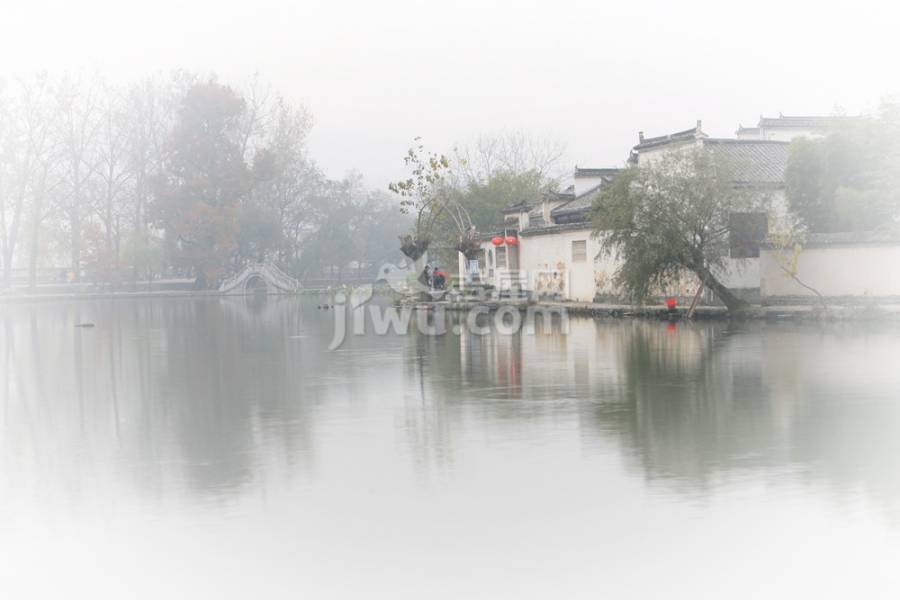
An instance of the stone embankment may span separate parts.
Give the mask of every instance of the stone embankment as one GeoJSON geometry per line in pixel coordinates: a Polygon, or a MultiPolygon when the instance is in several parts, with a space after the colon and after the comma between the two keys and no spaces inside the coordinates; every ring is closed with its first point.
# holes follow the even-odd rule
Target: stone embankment
{"type": "MultiPolygon", "coordinates": [[[[870,304],[866,305],[837,305],[824,308],[817,305],[786,305],[768,306],[752,305],[739,312],[729,313],[723,306],[697,306],[692,318],[699,319],[786,320],[826,321],[881,320],[900,320],[900,304],[870,304]]],[[[531,309],[538,310],[565,311],[568,315],[602,318],[635,318],[680,319],[687,317],[687,308],[670,311],[663,305],[647,305],[639,306],[619,304],[548,301],[531,302],[520,300],[494,300],[490,301],[444,301],[420,303],[416,306],[431,308],[442,307],[448,310],[465,311],[477,306],[483,306],[493,311],[505,306],[513,306],[523,310],[531,309]]]]}

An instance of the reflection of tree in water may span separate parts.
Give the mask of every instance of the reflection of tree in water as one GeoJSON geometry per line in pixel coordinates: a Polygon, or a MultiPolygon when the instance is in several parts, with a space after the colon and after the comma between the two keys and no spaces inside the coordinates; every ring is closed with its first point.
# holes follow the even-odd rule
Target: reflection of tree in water
{"type": "Polygon", "coordinates": [[[461,355],[456,344],[456,336],[451,334],[433,336],[415,332],[407,336],[403,348],[403,370],[406,381],[411,382],[406,389],[402,412],[403,428],[415,469],[423,479],[429,476],[431,467],[444,468],[452,464],[454,445],[453,431],[459,424],[459,396],[449,398],[435,392],[435,386],[447,386],[460,372],[461,355]]]}
{"type": "Polygon", "coordinates": [[[780,482],[811,481],[837,491],[865,490],[891,503],[900,499],[900,403],[900,371],[890,366],[890,357],[900,355],[899,332],[874,332],[756,323],[736,326],[722,323],[670,324],[660,322],[571,319],[569,335],[459,336],[416,341],[417,364],[408,360],[408,369],[423,369],[425,393],[408,402],[409,435],[422,461],[437,455],[448,461],[464,430],[474,424],[492,433],[545,425],[574,414],[587,434],[617,439],[629,461],[645,478],[692,495],[745,475],[780,482]]]}
{"type": "Polygon", "coordinates": [[[585,417],[599,425],[602,430],[618,437],[640,463],[646,476],[671,478],[689,488],[706,486],[710,476],[744,466],[780,463],[782,449],[773,430],[766,425],[770,420],[768,391],[761,383],[759,355],[748,348],[724,359],[723,355],[735,335],[724,327],[703,325],[670,329],[664,324],[642,323],[629,327],[612,325],[616,332],[613,361],[616,367],[614,380],[596,380],[595,398],[599,391],[599,401],[585,406],[585,417]]]}
{"type": "Polygon", "coordinates": [[[268,451],[275,443],[288,466],[299,460],[308,460],[311,453],[309,403],[316,390],[303,385],[304,376],[314,372],[319,359],[303,352],[303,340],[291,340],[290,333],[300,331],[300,306],[289,299],[269,298],[261,305],[258,298],[252,296],[209,302],[179,303],[165,319],[166,368],[156,370],[165,405],[164,418],[172,429],[186,460],[185,468],[189,481],[199,489],[213,491],[240,487],[257,476],[268,451]]]}
{"type": "Polygon", "coordinates": [[[119,472],[111,478],[134,478],[139,485],[161,495],[168,487],[185,487],[214,495],[233,492],[261,473],[266,461],[278,463],[289,474],[293,464],[310,460],[311,450],[309,408],[319,389],[303,385],[306,374],[322,372],[321,346],[316,339],[290,339],[304,327],[298,302],[272,298],[262,310],[248,310],[239,299],[195,301],[112,302],[18,307],[5,314],[2,375],[5,382],[4,451],[28,456],[31,465],[44,479],[81,483],[82,478],[96,479],[104,469],[119,472]],[[95,321],[94,329],[74,328],[75,322],[95,321]]]}
{"type": "Polygon", "coordinates": [[[277,468],[288,479],[313,458],[313,415],[321,402],[353,406],[392,384],[405,396],[396,416],[420,472],[452,464],[454,453],[472,431],[489,443],[508,435],[518,443],[526,436],[545,433],[557,423],[577,422],[586,436],[616,440],[640,475],[691,494],[744,474],[795,483],[801,476],[842,493],[863,490],[893,504],[900,496],[900,370],[891,363],[900,350],[899,332],[752,324],[743,331],[721,324],[678,325],[674,332],[658,322],[571,320],[569,335],[532,335],[352,337],[334,354],[322,351],[331,336],[332,316],[290,300],[271,299],[248,308],[238,299],[197,301],[99,302],[5,307],[0,326],[0,392],[4,398],[0,422],[0,467],[10,481],[54,481],[74,496],[92,482],[132,480],[150,497],[185,488],[201,496],[231,495],[277,468]],[[75,329],[80,320],[98,323],[94,330],[75,329]]]}
{"type": "Polygon", "coordinates": [[[867,374],[853,363],[864,357],[897,355],[900,343],[896,335],[827,332],[811,327],[749,325],[746,332],[720,325],[681,326],[675,333],[650,322],[619,334],[617,353],[621,379],[615,382],[597,378],[595,393],[601,400],[584,411],[586,421],[618,437],[647,477],[661,479],[686,490],[699,491],[730,476],[763,471],[776,480],[787,472],[827,483],[835,491],[853,492],[861,488],[895,502],[900,495],[900,406],[894,401],[900,382],[884,362],[869,366],[867,374]]]}
{"type": "MultiPolygon", "coordinates": [[[[508,433],[518,437],[524,423],[530,421],[540,428],[542,421],[559,409],[559,405],[547,397],[547,388],[530,386],[526,373],[529,360],[522,351],[526,336],[521,334],[505,335],[494,331],[486,335],[476,335],[465,328],[465,314],[448,313],[447,335],[433,336],[418,334],[409,336],[404,358],[405,379],[416,382],[414,390],[411,385],[404,404],[404,429],[417,469],[425,475],[432,466],[441,469],[452,464],[455,451],[467,433],[473,430],[484,431],[489,435],[503,436],[508,433]],[[455,325],[460,327],[457,333],[452,333],[455,325]]],[[[560,349],[558,336],[542,336],[542,342],[560,349]]]]}

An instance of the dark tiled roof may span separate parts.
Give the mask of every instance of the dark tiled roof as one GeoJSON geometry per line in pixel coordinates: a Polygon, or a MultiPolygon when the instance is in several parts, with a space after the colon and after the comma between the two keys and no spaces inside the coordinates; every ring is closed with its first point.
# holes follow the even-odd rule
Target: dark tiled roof
{"type": "Polygon", "coordinates": [[[526,211],[530,208],[527,203],[523,200],[510,205],[502,209],[501,213],[505,214],[516,213],[526,211]]]}
{"type": "Polygon", "coordinates": [[[635,145],[633,149],[638,151],[675,142],[683,142],[695,140],[699,138],[704,138],[705,134],[702,132],[700,122],[697,126],[690,129],[656,137],[648,138],[641,136],[640,144],[635,145]]]}
{"type": "Polygon", "coordinates": [[[562,205],[555,208],[551,213],[552,217],[556,217],[590,209],[601,188],[606,181],[604,181],[562,205]]]}
{"type": "Polygon", "coordinates": [[[788,157],[789,143],[784,142],[756,140],[714,139],[706,139],[703,144],[710,148],[733,169],[733,176],[735,183],[744,184],[767,184],[782,185],[784,181],[784,175],[788,157]]]}
{"type": "Polygon", "coordinates": [[[576,166],[574,176],[575,178],[584,177],[611,177],[616,175],[620,169],[616,168],[580,168],[576,166]]]}
{"type": "Polygon", "coordinates": [[[528,217],[529,228],[539,227],[544,225],[543,211],[541,206],[539,206],[529,212],[529,219],[528,217]]]}
{"type": "Polygon", "coordinates": [[[846,116],[787,116],[779,115],[779,117],[760,117],[758,128],[795,128],[812,129],[834,127],[832,126],[858,121],[862,117],[846,116]]]}
{"type": "Polygon", "coordinates": [[[530,227],[519,232],[520,237],[526,237],[556,233],[562,231],[583,230],[592,228],[592,223],[586,219],[582,221],[573,222],[562,224],[556,224],[539,227],[530,227]]]}
{"type": "Polygon", "coordinates": [[[878,231],[853,232],[824,234],[809,234],[804,245],[808,247],[815,246],[848,245],[900,245],[900,231],[892,230],[878,231]]]}

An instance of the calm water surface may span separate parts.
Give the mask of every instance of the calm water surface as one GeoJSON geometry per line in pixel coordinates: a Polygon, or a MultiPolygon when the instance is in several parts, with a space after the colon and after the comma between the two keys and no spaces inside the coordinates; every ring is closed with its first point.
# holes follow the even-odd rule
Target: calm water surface
{"type": "Polygon", "coordinates": [[[336,352],[327,352],[333,315],[316,309],[314,301],[173,300],[0,305],[0,597],[106,598],[898,598],[900,590],[900,329],[881,326],[679,325],[651,322],[571,320],[568,334],[354,337],[336,352]],[[92,330],[73,327],[86,320],[97,324],[92,330]]]}

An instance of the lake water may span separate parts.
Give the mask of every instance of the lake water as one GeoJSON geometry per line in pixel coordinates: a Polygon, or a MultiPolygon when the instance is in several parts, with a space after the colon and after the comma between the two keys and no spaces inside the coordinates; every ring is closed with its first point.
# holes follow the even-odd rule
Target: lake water
{"type": "Polygon", "coordinates": [[[272,298],[0,304],[0,598],[69,598],[897,598],[900,588],[900,329],[881,325],[695,324],[577,319],[539,335],[357,336],[330,353],[333,313],[317,309],[314,301],[272,298]]]}

